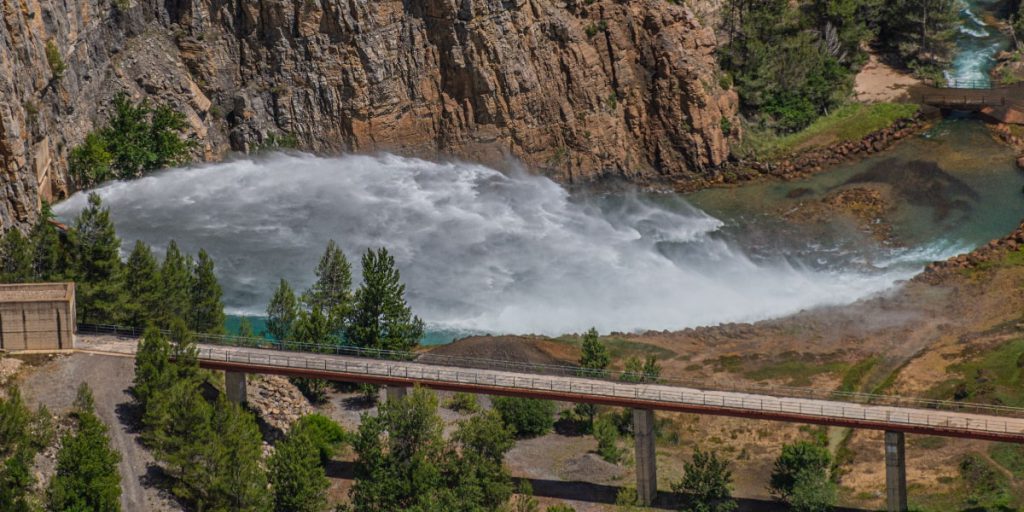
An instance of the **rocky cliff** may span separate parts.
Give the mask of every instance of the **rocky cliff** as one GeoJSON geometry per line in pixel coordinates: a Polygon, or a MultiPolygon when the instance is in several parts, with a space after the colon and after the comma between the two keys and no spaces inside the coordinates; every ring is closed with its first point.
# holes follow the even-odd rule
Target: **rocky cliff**
{"type": "Polygon", "coordinates": [[[200,144],[198,157],[207,161],[282,143],[321,153],[389,151],[430,158],[457,157],[505,167],[519,161],[562,182],[579,183],[611,176],[642,180],[662,174],[699,177],[726,160],[736,125],[736,94],[721,87],[714,55],[715,37],[686,6],[661,0],[4,0],[0,30],[0,165],[3,173],[0,219],[4,227],[33,221],[40,199],[57,200],[74,189],[66,168],[69,151],[106,117],[111,98],[119,91],[171,104],[185,113],[200,144]]]}

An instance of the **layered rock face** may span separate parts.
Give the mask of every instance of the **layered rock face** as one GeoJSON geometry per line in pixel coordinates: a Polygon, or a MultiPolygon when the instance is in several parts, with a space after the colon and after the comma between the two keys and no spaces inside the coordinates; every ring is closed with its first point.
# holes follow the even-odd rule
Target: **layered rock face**
{"type": "Polygon", "coordinates": [[[284,143],[319,153],[388,151],[427,158],[459,158],[505,167],[519,163],[566,183],[580,183],[611,176],[640,182],[661,175],[699,178],[726,160],[736,129],[737,96],[719,85],[714,36],[687,7],[662,0],[374,0],[5,0],[0,35],[0,159],[5,179],[0,196],[0,220],[6,226],[33,221],[39,198],[58,199],[74,188],[66,167],[69,150],[105,119],[111,98],[118,91],[171,104],[185,113],[201,146],[199,157],[213,161],[233,151],[247,152],[284,143]],[[67,65],[59,79],[47,58],[47,44],[54,47],[67,65]]]}

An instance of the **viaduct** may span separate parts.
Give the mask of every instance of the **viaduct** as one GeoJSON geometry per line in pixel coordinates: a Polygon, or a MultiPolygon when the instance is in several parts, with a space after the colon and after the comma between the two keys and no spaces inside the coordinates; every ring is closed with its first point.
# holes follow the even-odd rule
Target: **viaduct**
{"type": "MultiPolygon", "coordinates": [[[[707,389],[707,384],[659,379],[657,383],[625,383],[613,371],[581,376],[579,368],[434,355],[427,353],[406,353],[288,342],[284,344],[262,340],[198,334],[200,367],[225,371],[228,398],[239,403],[246,401],[246,373],[271,374],[383,385],[387,387],[387,399],[401,398],[410,386],[493,395],[525,397],[626,407],[632,408],[638,498],[648,506],[657,494],[657,473],[655,452],[654,413],[659,410],[885,431],[884,440],[888,511],[896,512],[908,511],[904,435],[908,433],[1018,443],[1024,443],[1024,409],[866,394],[831,392],[799,388],[753,387],[742,389],[707,389]]],[[[133,354],[136,343],[80,343],[75,350],[126,356],[133,354]]],[[[136,334],[118,328],[90,326],[89,330],[119,334],[136,334]]]]}

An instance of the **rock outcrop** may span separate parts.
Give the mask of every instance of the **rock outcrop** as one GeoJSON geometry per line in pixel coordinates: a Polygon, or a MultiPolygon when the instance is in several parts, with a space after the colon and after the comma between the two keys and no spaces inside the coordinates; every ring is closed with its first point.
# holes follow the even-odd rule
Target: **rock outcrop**
{"type": "Polygon", "coordinates": [[[229,153],[290,144],[319,153],[388,151],[430,158],[456,157],[507,167],[518,162],[566,183],[581,183],[609,176],[641,181],[666,174],[682,180],[699,178],[728,159],[730,139],[738,137],[736,93],[722,88],[714,58],[715,36],[686,6],[662,0],[445,0],[349,2],[338,0],[7,0],[3,5],[0,35],[0,166],[4,175],[0,196],[0,221],[4,227],[33,221],[40,199],[57,200],[74,189],[68,173],[68,152],[105,118],[112,96],[120,91],[172,105],[184,112],[200,145],[196,156],[213,161],[229,153]]]}

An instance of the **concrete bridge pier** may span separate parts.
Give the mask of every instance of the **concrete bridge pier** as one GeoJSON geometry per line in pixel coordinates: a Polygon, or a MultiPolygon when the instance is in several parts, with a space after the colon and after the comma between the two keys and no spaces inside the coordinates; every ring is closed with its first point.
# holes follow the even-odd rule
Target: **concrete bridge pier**
{"type": "Polygon", "coordinates": [[[229,401],[239,404],[245,403],[247,400],[246,373],[242,372],[225,371],[225,382],[226,394],[229,401]]]}
{"type": "Polygon", "coordinates": [[[633,429],[635,440],[635,460],[638,504],[649,507],[654,501],[657,491],[657,479],[654,422],[654,411],[650,409],[634,409],[632,410],[633,420],[633,429]]]}
{"type": "Polygon", "coordinates": [[[389,385],[385,385],[386,400],[390,401],[405,398],[408,394],[408,386],[389,385]]]}
{"type": "Polygon", "coordinates": [[[887,512],[908,512],[908,506],[905,457],[905,441],[903,432],[885,431],[885,453],[887,496],[887,512]]]}

